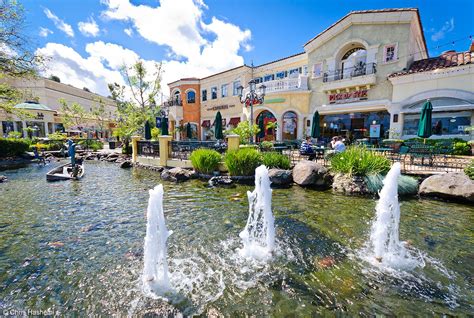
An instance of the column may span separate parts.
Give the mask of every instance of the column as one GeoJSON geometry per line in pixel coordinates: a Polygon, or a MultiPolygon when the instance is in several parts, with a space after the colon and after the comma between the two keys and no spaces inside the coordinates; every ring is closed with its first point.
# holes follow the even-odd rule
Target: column
{"type": "Polygon", "coordinates": [[[133,163],[137,162],[138,154],[138,142],[141,138],[141,136],[132,136],[132,161],[133,163]]]}
{"type": "Polygon", "coordinates": [[[23,131],[22,131],[24,139],[25,138],[29,137],[27,135],[27,133],[25,129],[27,128],[26,123],[27,122],[23,120],[22,123],[22,127],[23,131]]]}
{"type": "Polygon", "coordinates": [[[49,131],[48,123],[46,122],[44,122],[45,130],[44,128],[45,133],[45,137],[46,137],[48,136],[50,132],[49,131]]]}
{"type": "Polygon", "coordinates": [[[166,167],[169,156],[170,147],[169,146],[172,139],[172,136],[164,135],[160,136],[159,135],[159,140],[160,160],[160,165],[164,167],[166,167]]]}
{"type": "Polygon", "coordinates": [[[240,136],[238,135],[228,135],[227,138],[228,150],[238,150],[240,145],[240,136]]]}
{"type": "Polygon", "coordinates": [[[305,116],[301,116],[297,115],[297,139],[303,139],[305,126],[304,117],[305,116]]]}

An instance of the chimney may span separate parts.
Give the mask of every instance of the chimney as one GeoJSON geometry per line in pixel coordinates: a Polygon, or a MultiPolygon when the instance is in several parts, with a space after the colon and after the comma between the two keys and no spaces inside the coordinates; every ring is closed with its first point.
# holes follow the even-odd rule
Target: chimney
{"type": "Polygon", "coordinates": [[[469,50],[470,52],[474,52],[474,39],[471,43],[469,50]]]}

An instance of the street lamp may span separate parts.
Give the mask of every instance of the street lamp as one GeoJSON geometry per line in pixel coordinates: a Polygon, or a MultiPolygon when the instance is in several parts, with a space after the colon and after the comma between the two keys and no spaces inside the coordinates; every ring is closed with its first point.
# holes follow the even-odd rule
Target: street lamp
{"type": "Polygon", "coordinates": [[[260,85],[257,93],[256,88],[256,83],[253,78],[249,83],[249,90],[244,97],[243,92],[244,88],[241,86],[238,87],[237,90],[241,103],[245,104],[245,106],[250,106],[250,142],[252,143],[254,142],[253,129],[253,105],[259,104],[263,104],[266,89],[266,85],[260,85]]]}

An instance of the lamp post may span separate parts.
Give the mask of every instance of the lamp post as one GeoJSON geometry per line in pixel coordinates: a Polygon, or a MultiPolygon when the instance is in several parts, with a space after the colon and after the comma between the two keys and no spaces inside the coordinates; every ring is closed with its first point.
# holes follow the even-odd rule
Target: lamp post
{"type": "Polygon", "coordinates": [[[264,98],[266,89],[266,85],[260,85],[257,93],[256,83],[254,79],[251,79],[249,83],[249,90],[244,96],[243,91],[244,87],[240,86],[237,88],[239,97],[241,102],[246,106],[250,106],[250,143],[254,143],[253,128],[253,121],[254,123],[253,114],[253,106],[256,104],[261,104],[264,102],[264,98]]]}

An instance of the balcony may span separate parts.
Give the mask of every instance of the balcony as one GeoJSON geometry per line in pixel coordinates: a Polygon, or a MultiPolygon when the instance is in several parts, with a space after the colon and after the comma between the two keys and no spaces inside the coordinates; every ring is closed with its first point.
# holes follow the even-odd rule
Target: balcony
{"type": "Polygon", "coordinates": [[[164,104],[165,107],[178,106],[183,106],[182,100],[167,100],[169,101],[165,101],[164,104]]]}
{"type": "Polygon", "coordinates": [[[342,69],[338,69],[334,71],[326,72],[323,75],[323,90],[328,91],[359,86],[374,85],[376,82],[376,63],[362,63],[357,66],[349,68],[342,69]]]}
{"type": "Polygon", "coordinates": [[[175,120],[178,120],[183,118],[183,109],[182,105],[183,105],[181,100],[168,100],[163,103],[163,107],[167,107],[169,111],[169,117],[175,120]]]}
{"type": "Polygon", "coordinates": [[[266,85],[266,94],[278,93],[288,91],[304,91],[308,90],[308,77],[301,75],[299,77],[279,79],[271,81],[264,82],[256,86],[266,85]]]}

